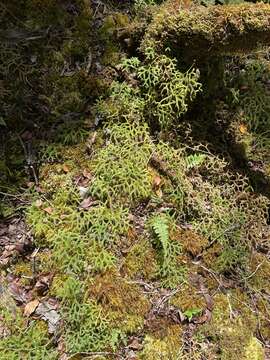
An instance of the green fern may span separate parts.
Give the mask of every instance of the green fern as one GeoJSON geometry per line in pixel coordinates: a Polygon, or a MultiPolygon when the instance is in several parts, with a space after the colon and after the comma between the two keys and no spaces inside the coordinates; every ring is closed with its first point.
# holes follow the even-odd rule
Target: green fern
{"type": "Polygon", "coordinates": [[[163,250],[164,258],[168,258],[169,254],[169,240],[170,242],[169,236],[169,232],[168,219],[166,216],[162,215],[157,215],[159,216],[155,216],[151,221],[151,224],[154,231],[163,250]]]}
{"type": "Polygon", "coordinates": [[[156,215],[150,220],[150,224],[157,238],[155,242],[157,249],[160,253],[160,266],[158,274],[161,278],[162,285],[166,287],[173,288],[180,284],[180,282],[184,280],[185,269],[178,263],[177,258],[181,253],[181,249],[180,244],[170,239],[169,230],[170,223],[173,227],[172,219],[168,216],[164,214],[156,215]]]}
{"type": "Polygon", "coordinates": [[[202,154],[193,154],[191,155],[190,155],[185,158],[186,164],[188,169],[196,168],[200,166],[204,161],[206,157],[206,155],[202,154]]]}

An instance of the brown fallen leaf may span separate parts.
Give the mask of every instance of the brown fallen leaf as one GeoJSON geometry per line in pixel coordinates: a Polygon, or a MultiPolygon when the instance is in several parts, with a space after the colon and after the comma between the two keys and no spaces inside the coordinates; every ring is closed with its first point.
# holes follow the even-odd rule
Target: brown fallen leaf
{"type": "Polygon", "coordinates": [[[44,211],[48,214],[51,215],[53,212],[53,208],[51,207],[47,207],[42,210],[44,211]]]}
{"type": "Polygon", "coordinates": [[[36,310],[36,314],[40,316],[41,316],[42,319],[48,323],[48,330],[50,334],[55,333],[57,330],[60,324],[60,320],[61,320],[60,316],[56,309],[58,308],[58,304],[57,303],[53,304],[53,299],[47,299],[49,300],[42,302],[44,303],[39,303],[39,304],[36,310]]]}
{"type": "Polygon", "coordinates": [[[131,343],[129,344],[128,345],[129,348],[133,350],[140,350],[144,347],[143,346],[139,341],[137,338],[133,338],[135,339],[132,339],[131,343]]]}
{"type": "Polygon", "coordinates": [[[153,179],[153,186],[154,188],[158,188],[160,186],[161,182],[161,178],[159,176],[155,176],[153,179]]]}
{"type": "Polygon", "coordinates": [[[2,322],[0,318],[0,339],[2,339],[6,338],[11,335],[11,332],[9,328],[1,324],[1,323],[2,322]]]}
{"type": "Polygon", "coordinates": [[[91,198],[89,197],[85,198],[80,204],[80,208],[82,209],[86,209],[85,210],[91,207],[91,206],[93,202],[91,198]]]}
{"type": "Polygon", "coordinates": [[[83,176],[88,179],[90,180],[92,177],[91,173],[86,169],[84,169],[83,172],[83,176]]]}
{"type": "Polygon", "coordinates": [[[35,299],[36,300],[31,301],[25,305],[24,312],[24,316],[28,317],[34,313],[39,304],[39,300],[35,299]]]}
{"type": "Polygon", "coordinates": [[[81,202],[79,207],[82,209],[86,210],[93,206],[97,205],[98,203],[98,201],[95,201],[93,200],[89,197],[86,198],[81,202]]]}
{"type": "Polygon", "coordinates": [[[8,286],[9,291],[13,299],[17,302],[22,304],[25,303],[29,302],[31,300],[31,296],[30,292],[27,292],[25,288],[24,288],[18,283],[17,279],[16,279],[12,281],[8,286]]]}
{"type": "Polygon", "coordinates": [[[53,273],[47,273],[49,274],[44,274],[40,276],[36,283],[34,288],[37,292],[38,295],[43,295],[49,288],[53,277],[53,273]]]}
{"type": "Polygon", "coordinates": [[[239,129],[240,133],[245,134],[247,133],[247,126],[244,124],[240,124],[239,129]]]}
{"type": "Polygon", "coordinates": [[[70,171],[70,169],[65,163],[62,167],[62,168],[65,173],[69,173],[70,171]]]}

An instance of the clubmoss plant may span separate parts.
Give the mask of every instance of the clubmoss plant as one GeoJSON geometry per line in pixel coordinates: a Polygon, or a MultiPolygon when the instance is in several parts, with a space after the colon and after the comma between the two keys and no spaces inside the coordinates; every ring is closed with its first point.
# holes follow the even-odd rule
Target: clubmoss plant
{"type": "Polygon", "coordinates": [[[0,346],[0,353],[1,359],[6,360],[30,359],[37,360],[44,359],[55,360],[58,358],[57,351],[53,348],[52,340],[48,335],[47,325],[42,321],[26,323],[19,311],[14,314],[7,307],[3,308],[1,305],[0,309],[1,317],[1,326],[3,326],[3,332],[1,333],[0,346]]]}
{"type": "Polygon", "coordinates": [[[106,202],[111,203],[116,202],[131,205],[141,200],[149,198],[152,193],[152,179],[147,167],[152,151],[153,147],[151,139],[148,133],[148,129],[146,125],[132,124],[125,123],[123,124],[115,124],[110,127],[108,131],[108,144],[105,148],[101,150],[93,161],[94,165],[92,169],[94,176],[94,180],[89,189],[90,194],[97,197],[106,202]]]}

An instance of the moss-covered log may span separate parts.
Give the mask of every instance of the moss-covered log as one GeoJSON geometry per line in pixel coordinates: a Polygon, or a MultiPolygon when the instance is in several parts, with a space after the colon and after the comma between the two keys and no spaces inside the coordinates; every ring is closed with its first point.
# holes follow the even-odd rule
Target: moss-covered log
{"type": "Polygon", "coordinates": [[[164,51],[167,47],[188,59],[205,57],[228,54],[246,53],[255,49],[262,45],[270,45],[270,5],[261,3],[259,4],[246,4],[226,6],[212,6],[208,7],[191,5],[188,8],[183,6],[183,1],[168,1],[155,16],[146,33],[142,43],[141,48],[144,52],[149,46],[158,51],[164,51]]]}

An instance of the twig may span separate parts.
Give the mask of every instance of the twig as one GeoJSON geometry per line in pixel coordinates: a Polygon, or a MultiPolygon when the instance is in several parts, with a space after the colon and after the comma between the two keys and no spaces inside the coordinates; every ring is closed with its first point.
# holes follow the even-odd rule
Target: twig
{"type": "Polygon", "coordinates": [[[259,269],[264,263],[266,259],[265,257],[264,259],[256,268],[252,273],[242,279],[241,282],[245,281],[249,279],[254,276],[259,269]]]}
{"type": "Polygon", "coordinates": [[[12,197],[17,199],[20,198],[20,195],[11,194],[0,191],[0,194],[5,196],[12,197]]]}
{"type": "Polygon", "coordinates": [[[172,291],[168,294],[162,297],[156,306],[154,310],[157,312],[159,312],[168,300],[178,292],[181,290],[178,288],[172,291]]]}
{"type": "Polygon", "coordinates": [[[211,270],[207,268],[203,265],[199,264],[195,262],[191,262],[196,265],[197,265],[209,273],[217,282],[222,289],[223,285],[219,279],[218,278],[216,274],[216,273],[211,270]]]}
{"type": "Polygon", "coordinates": [[[227,294],[228,305],[229,307],[230,315],[229,316],[232,321],[234,317],[234,315],[233,310],[231,305],[230,298],[230,294],[227,294]]]}
{"type": "Polygon", "coordinates": [[[69,358],[68,356],[67,360],[72,360],[72,359],[77,357],[78,356],[89,357],[94,358],[100,356],[115,356],[118,354],[111,352],[80,352],[72,354],[69,358]]]}

